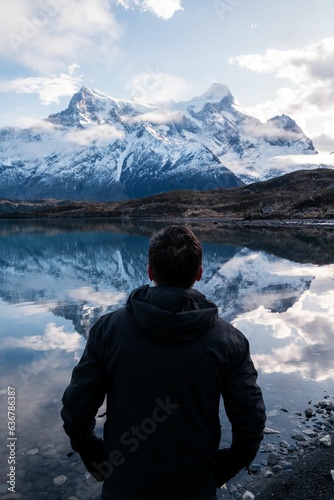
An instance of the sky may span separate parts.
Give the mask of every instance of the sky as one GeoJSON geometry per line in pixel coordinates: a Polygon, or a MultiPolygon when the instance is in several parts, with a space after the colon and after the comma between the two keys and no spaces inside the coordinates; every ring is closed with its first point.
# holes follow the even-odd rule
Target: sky
{"type": "Polygon", "coordinates": [[[334,152],[334,0],[282,0],[274,2],[261,0],[1,0],[0,37],[0,127],[11,126],[26,127],[36,124],[48,115],[66,108],[72,95],[84,85],[120,99],[138,98],[152,102],[171,99],[186,101],[205,92],[214,81],[228,86],[242,110],[264,121],[276,115],[286,114],[293,118],[314,143],[319,152],[334,152]]]}

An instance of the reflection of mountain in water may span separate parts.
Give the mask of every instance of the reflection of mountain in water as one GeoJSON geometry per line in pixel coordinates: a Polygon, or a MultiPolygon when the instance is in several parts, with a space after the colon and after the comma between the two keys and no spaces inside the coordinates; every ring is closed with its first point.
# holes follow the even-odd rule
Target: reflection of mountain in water
{"type": "Polygon", "coordinates": [[[252,252],[247,249],[241,249],[229,262],[221,263],[219,269],[209,277],[202,286],[203,291],[215,301],[220,308],[221,315],[230,322],[239,315],[257,308],[261,305],[272,312],[283,312],[293,305],[309,286],[311,281],[311,276],[290,276],[284,273],[277,273],[280,266],[280,261],[273,257],[261,252],[252,252]]]}
{"type": "MultiPolygon", "coordinates": [[[[77,331],[86,335],[90,327],[99,316],[124,304],[127,296],[132,289],[148,282],[146,271],[148,242],[147,237],[130,235],[105,231],[86,232],[80,231],[40,231],[37,226],[34,232],[8,232],[3,239],[0,251],[1,278],[0,287],[0,297],[5,301],[12,303],[23,302],[46,303],[55,315],[63,317],[72,321],[77,331]]],[[[279,272],[280,261],[267,254],[232,245],[204,244],[204,277],[197,287],[219,305],[221,315],[230,321],[238,315],[251,310],[261,305],[274,312],[282,312],[292,306],[309,286],[312,277],[303,275],[291,276],[279,272]]]]}

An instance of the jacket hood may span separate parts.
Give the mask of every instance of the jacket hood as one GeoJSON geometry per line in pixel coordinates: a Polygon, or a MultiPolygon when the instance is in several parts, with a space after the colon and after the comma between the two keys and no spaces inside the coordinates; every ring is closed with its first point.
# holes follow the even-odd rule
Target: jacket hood
{"type": "Polygon", "coordinates": [[[175,287],[157,286],[152,287],[145,285],[134,290],[130,295],[126,305],[127,311],[142,330],[149,335],[163,342],[172,343],[185,343],[190,342],[205,333],[213,324],[218,314],[217,306],[198,291],[194,289],[187,289],[175,287]]]}

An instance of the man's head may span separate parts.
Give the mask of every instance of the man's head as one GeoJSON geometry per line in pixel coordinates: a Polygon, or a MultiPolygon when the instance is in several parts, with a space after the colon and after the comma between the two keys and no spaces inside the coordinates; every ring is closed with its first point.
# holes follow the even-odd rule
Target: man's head
{"type": "Polygon", "coordinates": [[[189,228],[184,226],[171,225],[160,230],[153,235],[150,240],[149,251],[149,261],[148,270],[149,278],[159,285],[187,288],[191,288],[195,282],[201,278],[202,272],[202,247],[198,239],[189,228]]]}

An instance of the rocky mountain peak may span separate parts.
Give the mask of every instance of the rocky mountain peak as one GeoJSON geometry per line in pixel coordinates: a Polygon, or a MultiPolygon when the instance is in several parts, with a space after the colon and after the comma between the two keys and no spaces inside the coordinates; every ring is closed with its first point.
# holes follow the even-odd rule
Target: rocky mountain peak
{"type": "Polygon", "coordinates": [[[229,87],[224,84],[217,82],[213,82],[206,92],[205,92],[198,98],[204,100],[205,100],[209,102],[219,102],[226,97],[233,97],[231,93],[229,87]]]}
{"type": "Polygon", "coordinates": [[[302,130],[290,116],[283,114],[281,115],[277,115],[272,118],[268,120],[268,123],[274,123],[276,127],[280,128],[281,129],[292,131],[298,133],[302,133],[302,130]]]}
{"type": "Polygon", "coordinates": [[[288,165],[275,162],[275,157],[315,153],[312,142],[291,118],[285,115],[275,117],[265,123],[240,111],[227,85],[215,82],[203,94],[185,102],[171,102],[168,107],[163,103],[152,105],[143,102],[139,105],[129,100],[117,99],[83,85],[73,96],[65,110],[48,116],[47,121],[57,127],[47,127],[43,134],[33,128],[28,132],[19,129],[14,133],[0,134],[0,169],[2,173],[0,196],[13,199],[46,198],[85,200],[114,200],[140,197],[177,189],[208,189],[220,187],[234,187],[257,180],[264,180],[296,169],[295,164],[288,165]]]}
{"type": "Polygon", "coordinates": [[[227,86],[221,83],[215,82],[207,89],[207,91],[200,95],[193,98],[187,102],[187,107],[194,112],[199,112],[205,107],[211,104],[216,105],[220,103],[224,107],[229,107],[235,103],[234,97],[227,86]]]}

